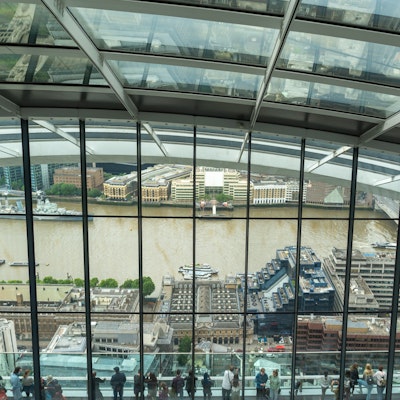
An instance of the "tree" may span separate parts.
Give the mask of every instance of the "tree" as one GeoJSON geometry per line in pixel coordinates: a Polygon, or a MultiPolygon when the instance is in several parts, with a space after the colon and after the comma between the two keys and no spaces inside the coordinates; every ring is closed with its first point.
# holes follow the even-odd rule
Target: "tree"
{"type": "Polygon", "coordinates": [[[220,203],[226,202],[232,200],[233,197],[225,194],[224,193],[220,193],[218,194],[217,194],[215,198],[216,198],[216,200],[220,203]]]}
{"type": "Polygon", "coordinates": [[[58,282],[59,281],[51,276],[47,276],[43,278],[43,283],[46,284],[57,284],[58,282]]]}
{"type": "Polygon", "coordinates": [[[134,288],[135,284],[134,280],[130,279],[127,279],[120,287],[124,289],[129,289],[134,288]]]}
{"type": "MultiPolygon", "coordinates": [[[[155,289],[155,285],[151,278],[146,276],[144,277],[143,278],[143,296],[148,296],[153,293],[155,289]]],[[[132,283],[132,288],[139,288],[139,279],[135,279],[132,283]]]]}
{"type": "Polygon", "coordinates": [[[51,186],[46,192],[47,195],[69,196],[75,196],[80,194],[80,189],[75,186],[75,185],[63,183],[59,183],[51,186]]]}
{"type": "MultiPolygon", "coordinates": [[[[185,335],[180,341],[178,348],[179,353],[189,353],[191,352],[192,340],[188,335],[185,335]]],[[[177,359],[178,363],[182,366],[186,365],[186,364],[188,360],[188,354],[180,354],[177,359]]]]}
{"type": "Polygon", "coordinates": [[[89,189],[87,193],[88,193],[88,197],[94,198],[98,197],[102,195],[102,193],[99,189],[93,188],[91,189],[89,189]]]}
{"type": "Polygon", "coordinates": [[[90,287],[92,288],[97,287],[98,283],[99,283],[99,279],[96,277],[94,277],[90,279],[90,287]]]}
{"type": "Polygon", "coordinates": [[[118,282],[113,278],[108,278],[101,281],[100,280],[99,287],[104,288],[118,288],[118,282]]]}
{"type": "Polygon", "coordinates": [[[84,280],[81,278],[75,278],[73,281],[74,285],[78,287],[84,287],[84,280]]]}
{"type": "Polygon", "coordinates": [[[149,277],[143,277],[143,294],[144,296],[148,296],[152,294],[153,293],[155,289],[155,285],[151,278],[149,277]]]}

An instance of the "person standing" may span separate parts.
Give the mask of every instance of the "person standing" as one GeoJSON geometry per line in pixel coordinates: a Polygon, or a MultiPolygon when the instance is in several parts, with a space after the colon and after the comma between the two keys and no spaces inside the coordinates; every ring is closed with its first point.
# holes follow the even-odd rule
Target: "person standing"
{"type": "Polygon", "coordinates": [[[124,373],[120,371],[119,367],[117,365],[114,369],[115,373],[111,376],[110,384],[113,390],[113,396],[114,400],[115,400],[119,397],[120,400],[123,400],[123,392],[124,386],[126,382],[126,377],[124,373]]]}
{"type": "Polygon", "coordinates": [[[145,382],[147,385],[148,393],[147,397],[152,400],[155,400],[157,396],[158,382],[156,375],[152,372],[150,372],[146,377],[145,382]]]}
{"type": "Polygon", "coordinates": [[[100,383],[104,383],[106,379],[104,378],[97,377],[97,375],[96,371],[93,371],[92,374],[92,393],[94,397],[95,400],[103,400],[104,398],[102,393],[100,389],[100,383]]]}
{"type": "Polygon", "coordinates": [[[239,374],[237,370],[234,372],[234,376],[232,380],[232,381],[231,400],[239,400],[240,398],[240,383],[239,374]]]}
{"type": "Polygon", "coordinates": [[[257,394],[256,395],[257,399],[263,399],[265,398],[266,390],[266,385],[268,380],[268,376],[266,373],[264,368],[261,368],[259,372],[255,377],[256,389],[257,394]]]}
{"type": "Polygon", "coordinates": [[[21,400],[22,398],[22,387],[19,376],[21,371],[21,367],[17,366],[11,374],[10,377],[10,382],[14,400],[21,400]]]}
{"type": "Polygon", "coordinates": [[[351,390],[351,374],[350,370],[346,370],[345,372],[344,381],[344,399],[346,400],[350,400],[351,390]]]}
{"type": "Polygon", "coordinates": [[[358,383],[366,387],[367,389],[367,393],[366,400],[371,400],[371,395],[374,383],[374,372],[371,366],[371,364],[367,363],[364,370],[363,374],[363,378],[358,380],[358,383]]]}
{"type": "Polygon", "coordinates": [[[188,375],[185,379],[186,383],[185,387],[189,397],[190,398],[194,397],[196,390],[196,386],[197,378],[191,369],[188,373],[188,375]]]}
{"type": "Polygon", "coordinates": [[[181,375],[181,370],[179,369],[176,371],[176,375],[173,379],[171,383],[172,393],[175,398],[179,396],[181,398],[183,398],[183,389],[185,384],[184,380],[181,375]]]}
{"type": "Polygon", "coordinates": [[[229,400],[231,395],[232,383],[232,382],[234,375],[233,370],[234,372],[234,368],[232,365],[226,369],[222,380],[222,400],[229,400]]]}
{"type": "Polygon", "coordinates": [[[274,370],[273,371],[272,375],[270,378],[270,396],[271,400],[278,400],[279,395],[280,391],[281,381],[279,377],[278,370],[276,369],[274,370]]]}
{"type": "Polygon", "coordinates": [[[358,364],[356,363],[354,363],[350,368],[351,387],[351,394],[353,394],[356,385],[359,385],[359,393],[362,393],[362,385],[358,382],[360,378],[359,375],[358,368],[358,364]]]}
{"type": "Polygon", "coordinates": [[[383,395],[386,385],[386,381],[387,377],[386,372],[383,371],[383,366],[379,364],[378,371],[374,374],[374,378],[376,382],[377,386],[377,400],[381,400],[383,399],[383,395]]]}
{"type": "Polygon", "coordinates": [[[143,393],[144,386],[143,379],[141,372],[141,370],[138,370],[136,374],[134,376],[134,391],[135,399],[138,400],[141,394],[142,393],[143,393]]]}
{"type": "Polygon", "coordinates": [[[328,370],[327,372],[325,369],[324,374],[320,380],[321,394],[321,400],[324,400],[325,398],[326,392],[329,387],[331,383],[331,379],[328,374],[328,370]]]}
{"type": "Polygon", "coordinates": [[[209,372],[205,372],[201,381],[202,386],[203,388],[203,392],[204,400],[210,400],[212,396],[212,392],[211,387],[213,386],[213,382],[210,377],[208,373],[209,372]]]}
{"type": "Polygon", "coordinates": [[[28,369],[26,370],[25,370],[21,381],[22,387],[22,391],[25,392],[26,396],[26,397],[30,397],[31,392],[33,395],[33,378],[34,377],[30,376],[30,370],[28,369]]]}

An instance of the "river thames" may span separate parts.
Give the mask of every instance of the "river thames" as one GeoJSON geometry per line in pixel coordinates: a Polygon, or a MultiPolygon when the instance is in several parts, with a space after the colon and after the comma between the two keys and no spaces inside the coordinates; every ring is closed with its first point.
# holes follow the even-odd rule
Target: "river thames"
{"type": "MultiPolygon", "coordinates": [[[[120,285],[127,279],[138,278],[138,221],[135,217],[125,218],[127,211],[125,207],[98,205],[90,205],[90,212],[95,215],[89,226],[89,260],[92,276],[100,279],[115,278],[120,285]]],[[[166,207],[144,208],[142,249],[143,259],[143,275],[152,277],[159,293],[163,276],[167,274],[179,277],[178,268],[183,264],[192,264],[193,222],[191,218],[176,218],[190,213],[190,209],[166,207]]],[[[40,277],[51,276],[58,279],[75,278],[83,278],[83,235],[81,222],[47,221],[34,221],[35,259],[39,264],[37,271],[40,277]]],[[[220,279],[229,274],[243,273],[245,268],[246,238],[246,221],[235,217],[243,217],[244,209],[236,209],[229,214],[234,218],[224,220],[196,219],[196,262],[209,264],[218,269],[220,279]]],[[[295,209],[271,208],[268,212],[268,219],[257,219],[266,215],[265,209],[251,211],[248,248],[249,253],[248,266],[250,272],[258,270],[274,257],[277,249],[296,244],[297,222],[293,217],[295,209]]],[[[347,240],[348,210],[311,209],[304,214],[311,219],[303,219],[302,232],[302,245],[312,247],[320,258],[327,257],[333,247],[346,248],[347,240]]],[[[24,267],[11,267],[9,262],[27,262],[26,228],[23,220],[0,219],[0,258],[6,261],[1,267],[2,280],[28,280],[28,269],[24,267]]],[[[382,214],[366,210],[357,212],[352,246],[367,254],[373,252],[372,243],[379,241],[396,241],[397,226],[393,221],[380,219],[382,214]]],[[[71,204],[59,204],[72,209],[71,204]]]]}

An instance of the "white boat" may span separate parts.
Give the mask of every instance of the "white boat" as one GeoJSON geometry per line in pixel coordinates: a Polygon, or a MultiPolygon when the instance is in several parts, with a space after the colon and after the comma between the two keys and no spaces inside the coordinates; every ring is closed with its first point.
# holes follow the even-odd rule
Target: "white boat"
{"type": "Polygon", "coordinates": [[[388,242],[376,242],[372,244],[372,247],[377,248],[392,249],[396,249],[397,245],[397,244],[393,242],[394,243],[388,242]]]}
{"type": "Polygon", "coordinates": [[[219,271],[217,269],[213,268],[208,264],[195,264],[194,269],[192,264],[188,265],[186,265],[179,267],[178,271],[184,274],[188,273],[192,275],[194,270],[197,277],[198,276],[199,276],[207,274],[213,275],[214,274],[218,274],[219,271]]]}
{"type": "MultiPolygon", "coordinates": [[[[196,272],[195,278],[198,279],[206,280],[211,279],[211,274],[207,273],[198,273],[196,272]]],[[[184,273],[183,276],[184,280],[192,280],[193,278],[193,273],[184,273]]]]}

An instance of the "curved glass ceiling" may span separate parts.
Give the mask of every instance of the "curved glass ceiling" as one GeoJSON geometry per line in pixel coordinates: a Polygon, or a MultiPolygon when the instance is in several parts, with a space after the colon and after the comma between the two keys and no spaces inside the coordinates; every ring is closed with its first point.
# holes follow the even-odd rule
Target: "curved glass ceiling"
{"type": "MultiPolygon", "coordinates": [[[[74,115],[89,117],[93,110],[101,110],[102,116],[115,117],[114,112],[126,111],[123,117],[151,123],[182,121],[177,115],[191,118],[190,124],[195,125],[203,117],[206,126],[215,127],[214,118],[220,119],[220,127],[230,120],[247,131],[264,131],[271,134],[271,124],[283,127],[307,129],[325,137],[328,131],[342,136],[338,142],[382,148],[391,144],[400,145],[400,131],[397,127],[400,109],[400,44],[398,38],[400,26],[400,7],[397,1],[357,1],[341,0],[309,1],[209,0],[181,2],[126,1],[118,0],[112,2],[37,0],[30,3],[4,2],[0,3],[0,95],[0,117],[23,116],[36,118],[38,107],[48,110],[48,116],[57,116],[54,108],[67,110],[74,115]]],[[[308,138],[308,131],[299,135],[308,138]]]]}

